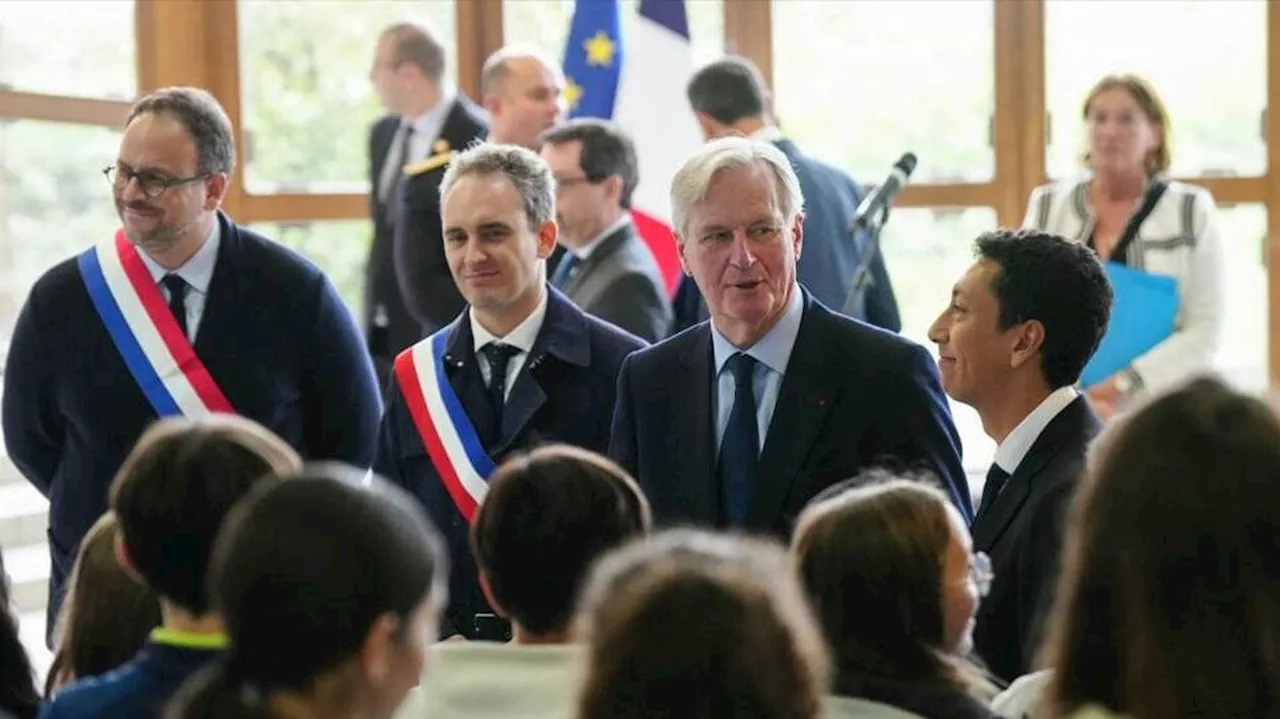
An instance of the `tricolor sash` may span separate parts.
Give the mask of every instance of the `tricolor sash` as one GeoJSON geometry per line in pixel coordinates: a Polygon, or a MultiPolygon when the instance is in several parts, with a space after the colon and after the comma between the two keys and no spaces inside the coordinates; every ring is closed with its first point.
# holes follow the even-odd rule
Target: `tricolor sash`
{"type": "Polygon", "coordinates": [[[195,352],[189,340],[182,331],[137,250],[121,229],[112,240],[88,249],[78,257],[78,267],[92,302],[111,338],[141,390],[160,417],[179,415],[194,419],[216,413],[234,413],[233,408],[195,352]]]}
{"type": "Polygon", "coordinates": [[[395,374],[410,413],[427,453],[459,511],[470,525],[488,489],[487,481],[495,468],[495,463],[485,451],[473,424],[462,406],[445,373],[443,360],[449,332],[445,329],[399,354],[395,363],[395,374]]]}

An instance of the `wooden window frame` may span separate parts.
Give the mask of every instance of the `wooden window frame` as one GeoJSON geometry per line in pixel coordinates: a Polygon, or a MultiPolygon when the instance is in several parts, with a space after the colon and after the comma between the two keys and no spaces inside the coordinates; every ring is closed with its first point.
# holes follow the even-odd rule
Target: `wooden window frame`
{"type": "MultiPolygon", "coordinates": [[[[994,177],[987,183],[909,184],[896,203],[904,208],[992,206],[1003,226],[1019,225],[1030,190],[1046,181],[1045,0],[994,0],[994,177]]],[[[200,0],[136,0],[136,31],[139,93],[167,85],[187,84],[206,87],[219,99],[232,119],[243,147],[238,49],[237,3],[200,0]]],[[[1220,204],[1260,203],[1268,207],[1265,258],[1268,272],[1269,364],[1271,381],[1280,382],[1280,162],[1269,161],[1265,174],[1247,177],[1187,177],[1182,180],[1206,187],[1220,204]]],[[[367,195],[352,193],[307,194],[303,193],[257,194],[245,190],[242,165],[237,168],[224,206],[242,222],[298,222],[367,218],[367,195]]],[[[131,103],[124,101],[75,97],[0,89],[0,117],[120,128],[131,103]]],[[[483,60],[503,44],[502,0],[456,0],[458,85],[464,93],[476,97],[483,60]]],[[[724,7],[725,50],[751,58],[770,82],[773,76],[772,1],[725,0],[724,7]]],[[[1268,158],[1280,158],[1280,3],[1267,3],[1267,115],[1265,124],[1268,158]]]]}

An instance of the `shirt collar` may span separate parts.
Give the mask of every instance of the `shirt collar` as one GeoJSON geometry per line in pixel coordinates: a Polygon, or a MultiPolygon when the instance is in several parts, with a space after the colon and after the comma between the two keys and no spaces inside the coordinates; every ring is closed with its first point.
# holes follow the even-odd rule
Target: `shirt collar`
{"type": "Polygon", "coordinates": [[[1022,461],[1040,435],[1056,416],[1076,399],[1079,393],[1073,386],[1065,386],[1054,391],[1039,404],[1036,409],[1024,418],[997,448],[994,459],[995,464],[1010,475],[1014,474],[1022,461]]]}
{"type": "Polygon", "coordinates": [[[717,377],[723,369],[725,364],[731,356],[740,351],[746,354],[779,374],[784,374],[799,331],[804,309],[804,301],[799,285],[794,285],[791,292],[791,298],[784,312],[775,325],[762,338],[749,348],[739,350],[715,328],[714,318],[711,324],[714,359],[717,377]]]}
{"type": "Polygon", "coordinates": [[[423,138],[428,142],[434,141],[441,131],[446,117],[452,106],[455,98],[455,93],[447,88],[442,94],[441,99],[434,107],[422,115],[412,118],[404,117],[401,121],[401,128],[405,125],[411,125],[416,136],[423,138]]]}
{"type": "Polygon", "coordinates": [[[479,352],[484,346],[494,342],[499,342],[513,346],[526,354],[530,352],[542,326],[546,314],[549,294],[544,288],[543,296],[533,312],[504,337],[497,337],[481,326],[474,316],[474,311],[469,310],[468,315],[473,337],[473,347],[475,352],[479,352]]]}
{"type": "Polygon", "coordinates": [[[182,278],[193,289],[203,294],[207,294],[209,284],[215,267],[220,239],[220,222],[215,219],[212,227],[203,244],[191,258],[179,268],[171,272],[159,264],[144,251],[138,252],[154,281],[158,284],[166,274],[175,274],[182,278]]]}
{"type": "Polygon", "coordinates": [[[580,261],[586,261],[598,248],[603,241],[617,231],[631,222],[630,213],[624,211],[621,217],[588,242],[581,247],[574,249],[565,248],[580,261]]]}

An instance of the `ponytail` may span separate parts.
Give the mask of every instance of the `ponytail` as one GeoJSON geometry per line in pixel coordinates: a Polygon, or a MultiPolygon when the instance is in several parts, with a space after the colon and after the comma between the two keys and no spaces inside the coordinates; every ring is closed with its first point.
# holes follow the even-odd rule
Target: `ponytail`
{"type": "Polygon", "coordinates": [[[201,670],[185,683],[168,705],[164,715],[164,719],[273,719],[268,706],[266,692],[254,682],[241,678],[243,674],[235,671],[231,661],[224,657],[201,670]]]}

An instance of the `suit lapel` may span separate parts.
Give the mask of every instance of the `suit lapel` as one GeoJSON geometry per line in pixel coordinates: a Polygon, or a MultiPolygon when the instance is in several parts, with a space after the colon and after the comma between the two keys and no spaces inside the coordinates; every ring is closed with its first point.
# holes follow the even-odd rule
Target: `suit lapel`
{"type": "Polygon", "coordinates": [[[478,436],[483,439],[492,435],[491,421],[486,388],[475,351],[468,313],[464,312],[451,325],[442,330],[449,333],[444,356],[442,359],[449,382],[478,436]]]}
{"type": "Polygon", "coordinates": [[[1080,396],[1065,408],[1045,427],[987,512],[976,518],[971,528],[975,550],[988,551],[995,544],[1026,501],[1032,490],[1035,478],[1051,460],[1065,452],[1079,452],[1084,449],[1081,445],[1096,435],[1100,424],[1088,406],[1086,397],[1080,396]]]}
{"type": "Polygon", "coordinates": [[[671,395],[667,399],[671,404],[669,415],[676,426],[670,435],[675,438],[672,456],[681,458],[676,464],[684,470],[679,476],[665,478],[686,504],[684,510],[688,516],[709,517],[721,517],[720,496],[713,453],[716,445],[713,394],[715,390],[712,346],[709,323],[703,323],[694,333],[680,357],[681,369],[689,391],[671,395]]]}
{"type": "Polygon", "coordinates": [[[618,251],[629,238],[632,231],[632,225],[628,222],[603,239],[587,259],[579,264],[566,283],[564,289],[565,294],[572,296],[589,275],[592,269],[606,261],[609,256],[618,251]]]}
{"type": "Polygon", "coordinates": [[[829,367],[821,338],[824,334],[822,311],[806,296],[806,306],[794,347],[785,372],[756,474],[756,484],[748,511],[747,526],[753,529],[767,529],[773,527],[802,466],[822,428],[832,403],[828,378],[833,369],[829,367]]]}
{"type": "Polygon", "coordinates": [[[220,236],[217,257],[206,295],[193,347],[199,357],[207,363],[210,347],[235,347],[228,334],[236,329],[236,303],[239,292],[237,285],[242,274],[236,267],[239,256],[238,250],[242,242],[237,226],[221,210],[217,214],[220,236]]]}
{"type": "Polygon", "coordinates": [[[547,285],[548,299],[546,314],[541,328],[525,362],[515,379],[504,407],[499,440],[492,453],[496,457],[505,453],[526,435],[534,417],[547,400],[547,394],[539,377],[542,366],[551,358],[581,367],[589,367],[590,359],[588,329],[584,315],[564,295],[547,285]]]}

